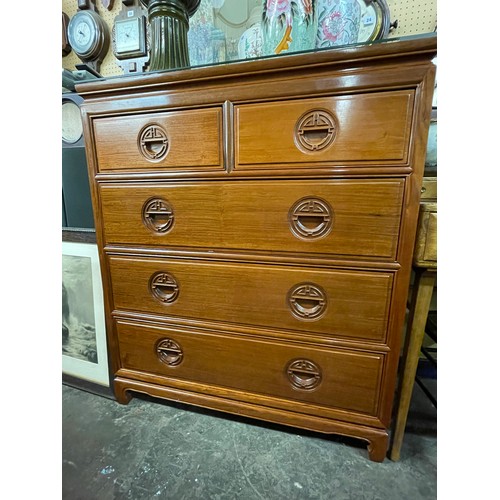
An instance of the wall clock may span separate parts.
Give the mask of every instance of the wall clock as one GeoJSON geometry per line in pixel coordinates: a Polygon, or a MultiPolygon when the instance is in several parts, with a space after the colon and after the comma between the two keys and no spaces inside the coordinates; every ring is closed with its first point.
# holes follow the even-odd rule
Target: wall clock
{"type": "Polygon", "coordinates": [[[77,66],[78,69],[89,69],[94,72],[99,72],[100,66],[108,50],[110,41],[109,30],[106,24],[99,15],[95,6],[95,0],[78,0],[78,6],[80,10],[73,16],[68,26],[68,38],[72,48],[75,53],[85,64],[77,66]]]}
{"type": "Polygon", "coordinates": [[[112,41],[113,53],[117,59],[117,63],[122,69],[126,73],[142,72],[148,62],[148,49],[146,12],[139,3],[139,0],[122,0],[122,9],[115,19],[112,32],[112,41]]]}
{"type": "Polygon", "coordinates": [[[83,147],[83,123],[80,108],[83,98],[75,93],[66,93],[62,95],[62,147],[83,147]]]}
{"type": "MultiPolygon", "coordinates": [[[[386,0],[358,0],[361,8],[361,18],[358,38],[358,42],[365,42],[383,39],[387,37],[391,28],[389,8],[387,4],[386,0]]],[[[398,25],[396,20],[394,28],[398,25]]]]}
{"type": "Polygon", "coordinates": [[[67,55],[71,52],[71,46],[68,39],[67,32],[69,21],[69,16],[64,12],[62,12],[62,57],[66,56],[67,55]]]}

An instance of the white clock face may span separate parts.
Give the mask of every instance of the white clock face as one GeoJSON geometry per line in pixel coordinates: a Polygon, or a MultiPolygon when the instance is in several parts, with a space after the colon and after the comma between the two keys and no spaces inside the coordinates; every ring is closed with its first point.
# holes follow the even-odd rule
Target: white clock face
{"type": "Polygon", "coordinates": [[[62,138],[64,142],[73,144],[77,142],[81,137],[83,133],[83,125],[79,107],[72,101],[67,101],[62,103],[62,138]]]}
{"type": "Polygon", "coordinates": [[[85,50],[89,48],[91,43],[91,29],[87,21],[82,21],[76,25],[75,30],[75,39],[77,43],[82,50],[85,50]]]}
{"type": "Polygon", "coordinates": [[[97,14],[91,11],[85,10],[76,13],[71,20],[68,27],[68,38],[71,46],[75,53],[82,59],[87,60],[95,57],[104,47],[103,43],[105,39],[103,32],[103,23],[97,14]]]}
{"type": "Polygon", "coordinates": [[[371,40],[374,33],[380,22],[378,18],[378,14],[373,5],[367,5],[364,0],[357,0],[361,8],[361,16],[359,32],[358,37],[358,42],[365,42],[371,40]]]}
{"type": "Polygon", "coordinates": [[[133,19],[116,21],[115,26],[116,50],[120,53],[132,52],[140,50],[140,32],[139,21],[138,17],[133,19]]]}

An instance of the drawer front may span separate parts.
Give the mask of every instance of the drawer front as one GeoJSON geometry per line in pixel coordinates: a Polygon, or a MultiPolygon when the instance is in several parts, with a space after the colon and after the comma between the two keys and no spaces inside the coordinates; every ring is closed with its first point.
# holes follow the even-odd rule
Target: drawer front
{"type": "Polygon", "coordinates": [[[378,409],[379,390],[384,359],[382,354],[362,353],[353,351],[295,346],[283,343],[258,341],[246,338],[171,330],[162,327],[148,326],[118,321],[117,328],[121,365],[125,369],[141,371],[162,376],[294,400],[329,407],[353,411],[375,416],[378,409]]]}
{"type": "Polygon", "coordinates": [[[393,278],[391,272],[371,272],[314,270],[265,265],[184,261],[172,259],[137,258],[110,256],[109,260],[115,309],[134,311],[203,320],[252,325],[264,328],[274,328],[321,334],[334,337],[345,337],[381,341],[385,340],[388,312],[393,278]]]}
{"type": "Polygon", "coordinates": [[[429,219],[427,229],[427,234],[424,255],[424,260],[429,261],[437,262],[437,213],[429,213],[429,219]]]}
{"type": "Polygon", "coordinates": [[[144,185],[100,185],[101,200],[106,244],[133,244],[209,248],[315,253],[343,256],[395,259],[402,208],[404,181],[400,179],[388,180],[344,180],[314,181],[251,181],[245,182],[217,181],[190,183],[162,183],[144,185]]]}
{"type": "Polygon", "coordinates": [[[272,168],[282,164],[301,167],[305,164],[337,163],[348,164],[352,162],[359,164],[382,161],[403,164],[407,162],[414,95],[411,90],[308,99],[270,103],[235,106],[236,128],[236,168],[241,169],[257,167],[272,168]]]}
{"type": "Polygon", "coordinates": [[[144,170],[164,170],[194,168],[222,169],[222,115],[220,107],[200,110],[188,110],[115,117],[99,118],[94,120],[94,135],[98,164],[98,170],[102,172],[139,169],[144,170]]]}

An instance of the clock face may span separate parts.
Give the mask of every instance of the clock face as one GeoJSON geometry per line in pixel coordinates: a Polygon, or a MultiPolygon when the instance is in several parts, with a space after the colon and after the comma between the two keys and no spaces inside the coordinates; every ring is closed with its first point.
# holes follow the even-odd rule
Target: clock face
{"type": "Polygon", "coordinates": [[[74,31],[75,40],[80,50],[84,51],[89,49],[92,42],[92,38],[91,27],[87,20],[82,20],[75,26],[74,31]]]}
{"type": "Polygon", "coordinates": [[[358,37],[358,42],[364,42],[373,40],[376,34],[377,28],[380,23],[379,18],[373,4],[368,5],[362,0],[358,0],[361,7],[361,14],[360,27],[358,37]]]}
{"type": "Polygon", "coordinates": [[[71,20],[68,26],[68,37],[71,46],[76,55],[83,61],[102,61],[109,47],[109,31],[106,24],[96,12],[88,10],[83,10],[76,13],[71,20]]]}
{"type": "Polygon", "coordinates": [[[62,106],[62,140],[67,143],[72,144],[76,143],[82,136],[83,132],[83,126],[79,106],[72,101],[63,101],[62,106]]]}
{"type": "Polygon", "coordinates": [[[141,46],[140,19],[136,17],[135,18],[123,20],[117,20],[115,23],[115,34],[116,52],[121,53],[134,52],[140,50],[141,46]]]}
{"type": "Polygon", "coordinates": [[[71,45],[76,54],[80,57],[84,57],[92,51],[97,37],[97,26],[91,12],[87,11],[81,11],[76,13],[74,17],[71,20],[68,27],[68,37],[71,45]]]}
{"type": "Polygon", "coordinates": [[[360,27],[358,37],[358,42],[365,42],[372,41],[387,37],[390,23],[389,18],[389,9],[385,0],[374,0],[368,4],[363,0],[358,0],[361,10],[361,14],[360,27]]]}

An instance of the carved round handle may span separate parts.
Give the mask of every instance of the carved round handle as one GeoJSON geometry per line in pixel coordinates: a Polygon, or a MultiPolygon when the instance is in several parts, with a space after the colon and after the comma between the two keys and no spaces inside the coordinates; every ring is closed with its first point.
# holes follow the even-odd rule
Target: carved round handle
{"type": "Polygon", "coordinates": [[[162,198],[151,198],[143,205],[142,214],[142,220],[144,225],[150,230],[155,233],[164,234],[168,232],[173,227],[174,221],[174,212],[169,202],[162,198]]]}
{"type": "Polygon", "coordinates": [[[304,320],[317,320],[325,313],[327,305],[327,297],[325,291],[318,285],[311,283],[300,283],[291,288],[289,292],[288,291],[287,301],[293,315],[299,319],[304,320]]]}
{"type": "Polygon", "coordinates": [[[306,197],[298,201],[290,208],[288,216],[290,229],[295,236],[301,239],[309,240],[313,240],[321,238],[327,235],[333,227],[334,215],[333,211],[329,204],[324,199],[313,197],[306,197]]]}
{"type": "Polygon", "coordinates": [[[302,115],[296,123],[295,132],[295,145],[302,151],[308,153],[321,151],[329,147],[333,142],[336,136],[338,128],[337,120],[333,114],[327,110],[315,109],[307,112],[302,115]]]}
{"type": "Polygon", "coordinates": [[[159,124],[149,124],[140,131],[138,138],[138,147],[141,154],[150,162],[157,162],[162,160],[167,155],[169,147],[169,140],[166,132],[159,124]]]}
{"type": "Polygon", "coordinates": [[[174,276],[166,272],[160,271],[152,275],[149,281],[149,290],[153,297],[164,304],[169,304],[174,302],[177,298],[179,294],[179,286],[174,276]]]}
{"type": "Polygon", "coordinates": [[[177,366],[182,362],[183,358],[183,353],[182,349],[178,343],[171,339],[166,338],[159,341],[156,345],[155,350],[158,357],[160,361],[169,366],[177,366]]]}
{"type": "Polygon", "coordinates": [[[302,390],[313,390],[321,383],[322,375],[320,367],[312,361],[305,359],[299,359],[290,362],[286,368],[286,373],[289,381],[294,388],[302,390]]]}

